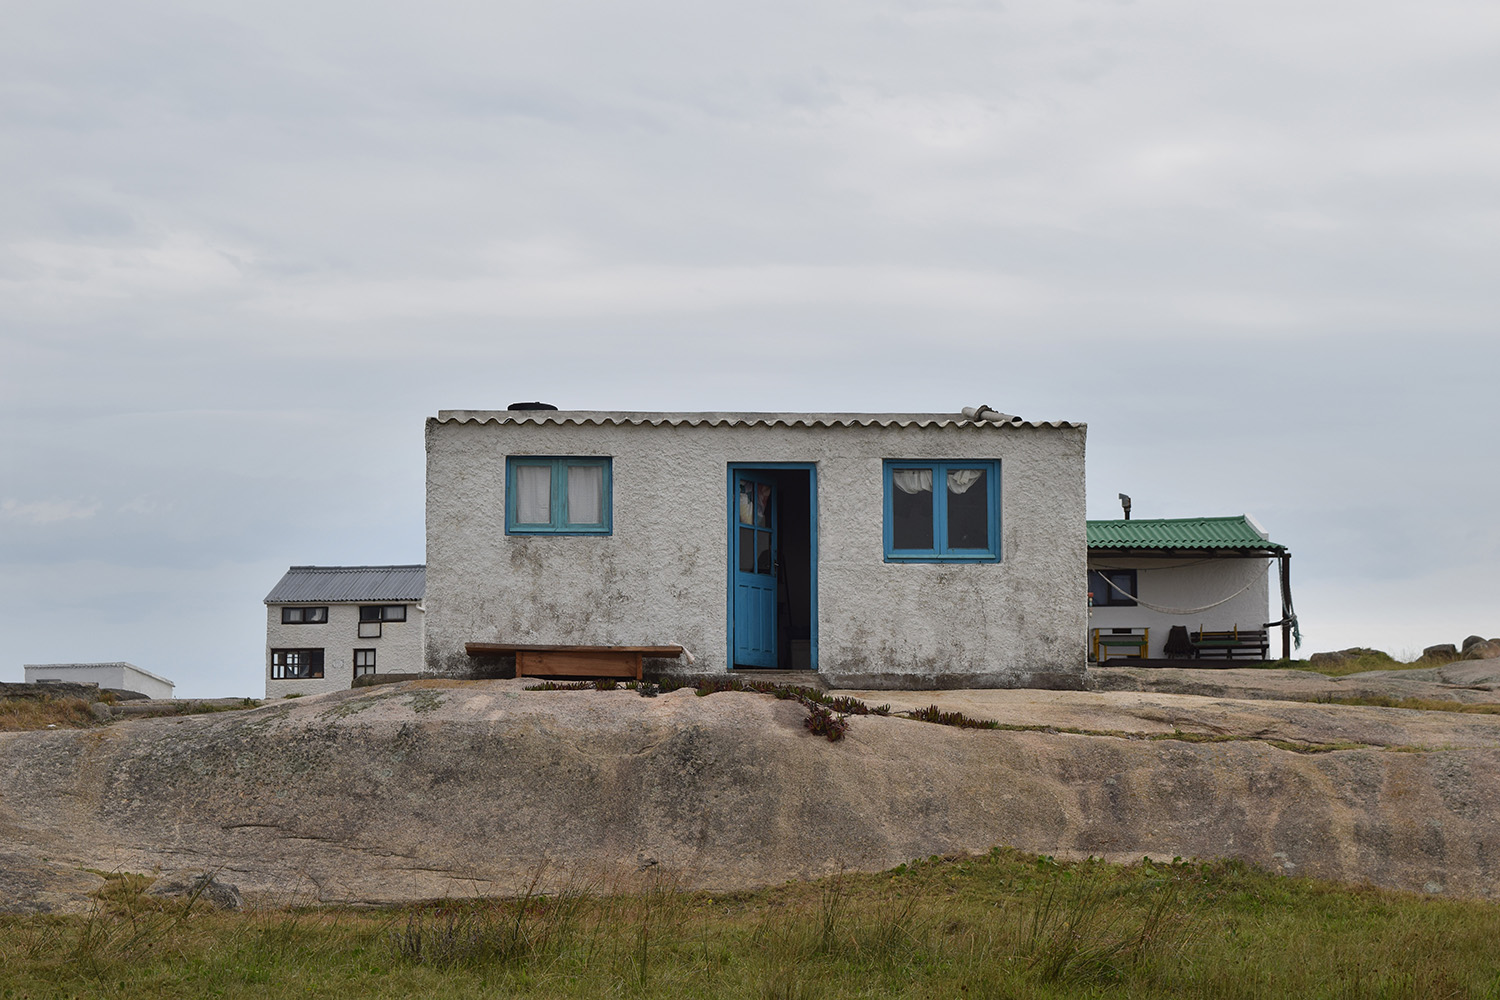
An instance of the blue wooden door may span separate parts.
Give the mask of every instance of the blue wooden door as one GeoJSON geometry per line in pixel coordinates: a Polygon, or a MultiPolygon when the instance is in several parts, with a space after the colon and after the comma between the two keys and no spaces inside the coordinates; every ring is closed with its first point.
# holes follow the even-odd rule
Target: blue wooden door
{"type": "Polygon", "coordinates": [[[734,479],[735,536],[732,573],[734,577],[734,665],[767,668],[777,666],[776,617],[777,602],[775,489],[772,482],[751,472],[736,471],[734,479]]]}

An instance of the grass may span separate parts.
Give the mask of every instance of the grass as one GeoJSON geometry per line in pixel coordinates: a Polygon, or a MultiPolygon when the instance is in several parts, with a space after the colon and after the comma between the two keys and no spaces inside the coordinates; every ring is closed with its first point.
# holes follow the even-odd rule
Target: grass
{"type": "Polygon", "coordinates": [[[40,697],[15,697],[0,699],[0,732],[35,730],[51,728],[79,729],[92,727],[101,724],[85,699],[76,697],[53,697],[44,695],[40,697]]]}
{"type": "Polygon", "coordinates": [[[601,885],[571,878],[544,895],[541,876],[518,899],[454,902],[391,910],[299,909],[220,913],[141,895],[149,878],[111,876],[93,913],[83,917],[0,917],[0,997],[331,997],[742,998],[897,997],[1084,998],[1477,997],[1500,996],[1500,908],[1485,902],[1449,900],[1278,877],[1238,863],[1069,863],[998,849],[987,856],[921,860],[880,874],[850,874],[752,892],[716,894],[679,892],[664,878],[649,879],[633,893],[605,893],[601,885]]]}
{"type": "MultiPolygon", "coordinates": [[[[44,695],[38,697],[16,697],[0,698],[0,732],[38,730],[53,728],[80,729],[109,724],[95,716],[87,699],[75,697],[55,697],[44,695]]],[[[154,706],[149,711],[134,713],[112,720],[169,717],[237,711],[260,706],[261,701],[243,697],[236,704],[189,700],[154,706]]],[[[101,694],[98,701],[111,705],[118,703],[114,696],[106,692],[101,694]]]]}
{"type": "Polygon", "coordinates": [[[1363,649],[1360,653],[1343,660],[1313,664],[1307,660],[1283,660],[1268,664],[1269,668],[1298,670],[1317,673],[1332,677],[1339,677],[1368,671],[1422,669],[1443,666],[1456,661],[1448,657],[1429,660],[1417,658],[1408,662],[1397,659],[1382,651],[1373,649],[1363,649]]]}
{"type": "Polygon", "coordinates": [[[1434,711],[1473,714],[1500,714],[1500,703],[1470,703],[1414,697],[1395,698],[1387,696],[1373,695],[1372,696],[1328,697],[1316,699],[1316,703],[1327,704],[1404,709],[1422,711],[1434,711]]]}

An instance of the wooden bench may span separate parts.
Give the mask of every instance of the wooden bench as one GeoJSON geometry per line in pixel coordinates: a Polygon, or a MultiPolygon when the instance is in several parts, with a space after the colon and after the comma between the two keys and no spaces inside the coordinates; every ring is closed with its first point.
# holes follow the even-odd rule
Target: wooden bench
{"type": "Polygon", "coordinates": [[[642,679],[642,667],[644,658],[677,658],[685,651],[680,645],[647,646],[559,645],[488,643],[466,643],[464,652],[471,657],[515,654],[516,678],[526,676],[642,679]]]}
{"type": "Polygon", "coordinates": [[[1147,657],[1149,642],[1149,628],[1097,628],[1092,630],[1093,640],[1093,658],[1096,663],[1105,663],[1111,653],[1117,648],[1123,650],[1133,650],[1136,658],[1143,659],[1147,657]]]}
{"type": "Polygon", "coordinates": [[[1189,637],[1194,649],[1194,659],[1221,657],[1231,660],[1240,652],[1254,653],[1253,658],[1264,660],[1268,658],[1269,644],[1269,634],[1267,629],[1249,629],[1241,630],[1236,626],[1230,630],[1224,631],[1202,630],[1190,633],[1189,637]]]}

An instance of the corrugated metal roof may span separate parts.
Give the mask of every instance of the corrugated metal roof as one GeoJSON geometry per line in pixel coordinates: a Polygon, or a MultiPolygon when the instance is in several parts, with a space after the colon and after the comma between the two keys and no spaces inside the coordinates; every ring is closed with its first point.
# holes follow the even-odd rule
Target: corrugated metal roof
{"type": "Polygon", "coordinates": [[[1247,514],[1238,516],[1170,519],[1094,520],[1087,521],[1087,544],[1090,549],[1189,549],[1284,550],[1285,546],[1270,541],[1247,514]]]}
{"type": "Polygon", "coordinates": [[[347,602],[380,601],[421,601],[425,592],[425,565],[390,565],[386,566],[292,566],[265,598],[265,603],[347,602]]]}
{"type": "Polygon", "coordinates": [[[1015,418],[1005,421],[970,417],[960,413],[781,413],[759,412],[645,412],[641,411],[525,410],[441,410],[435,419],[439,423],[554,424],[608,426],[646,426],[731,427],[754,426],[817,427],[975,427],[1084,428],[1086,424],[1066,421],[1034,422],[1015,418]]]}

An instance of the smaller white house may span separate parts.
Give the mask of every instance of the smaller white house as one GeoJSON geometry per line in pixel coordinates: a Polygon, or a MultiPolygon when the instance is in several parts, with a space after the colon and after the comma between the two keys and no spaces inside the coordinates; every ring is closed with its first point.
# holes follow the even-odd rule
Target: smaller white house
{"type": "Polygon", "coordinates": [[[24,664],[24,676],[27,683],[67,682],[97,684],[101,689],[139,694],[152,699],[167,699],[173,696],[174,682],[127,662],[24,664]]]}
{"type": "Polygon", "coordinates": [[[416,673],[422,670],[425,632],[424,613],[425,565],[390,565],[386,566],[292,566],[267,596],[266,697],[271,698],[295,694],[316,694],[350,688],[358,676],[379,673],[416,673]]]}
{"type": "Polygon", "coordinates": [[[1087,522],[1090,617],[1090,657],[1104,660],[1220,656],[1257,660],[1276,656],[1289,657],[1296,620],[1290,600],[1289,553],[1248,514],[1239,516],[1166,519],[1091,520],[1087,522]],[[1282,610],[1278,619],[1271,618],[1269,567],[1278,563],[1282,610]],[[1266,631],[1266,649],[1248,649],[1248,635],[1266,631]],[[1195,648],[1190,637],[1207,633],[1227,633],[1237,641],[1218,635],[1208,636],[1195,648]],[[1180,628],[1176,645],[1169,645],[1174,627],[1180,628]]]}

